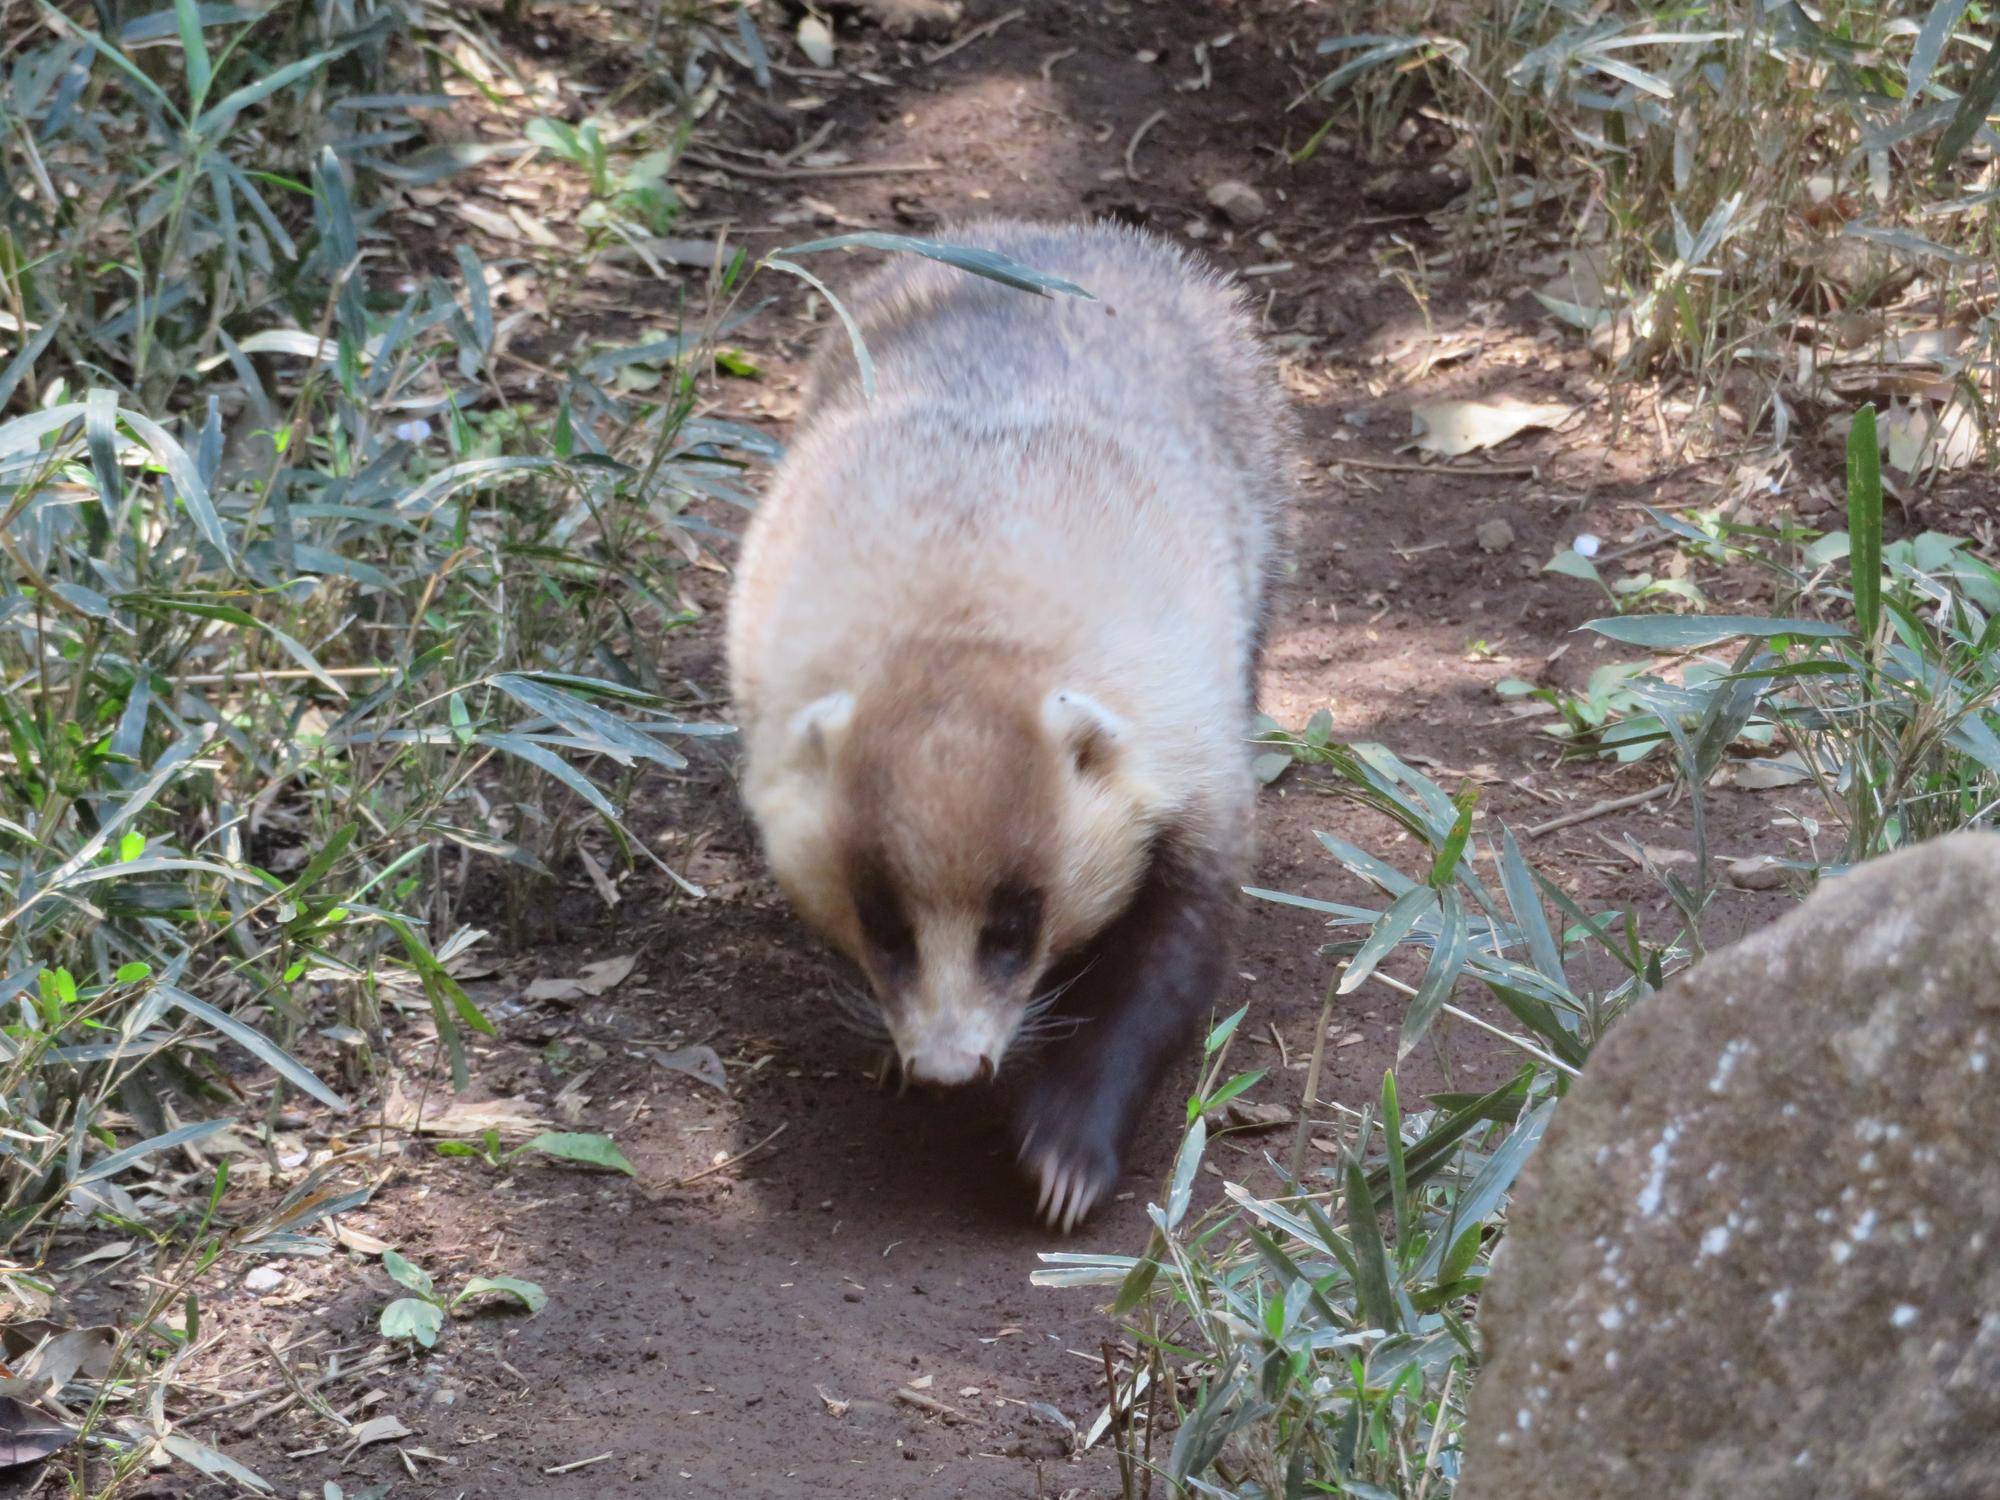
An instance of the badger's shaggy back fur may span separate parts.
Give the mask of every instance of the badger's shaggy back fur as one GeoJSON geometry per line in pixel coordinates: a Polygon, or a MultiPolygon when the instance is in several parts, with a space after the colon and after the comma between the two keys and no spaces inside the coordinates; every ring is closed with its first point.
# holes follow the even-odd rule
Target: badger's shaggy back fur
{"type": "Polygon", "coordinates": [[[1139,1101],[1219,987],[1226,911],[1248,854],[1253,793],[1245,746],[1266,579],[1291,460],[1289,417],[1239,294],[1165,241],[1130,229],[982,221],[944,234],[1085,287],[1096,299],[1032,296],[920,258],[897,259],[847,300],[874,365],[876,396],[867,400],[847,338],[830,334],[811,372],[801,427],[745,542],[728,624],[735,712],[745,734],[745,791],[776,873],[804,914],[868,970],[907,1066],[950,1081],[996,1064],[1040,980],[1073,979],[1082,1026],[1046,1064],[1023,1121],[1024,1148],[1054,1215],[1073,1220],[1107,1187],[1139,1101]],[[1025,979],[991,958],[993,924],[1033,929],[1025,979]],[[1136,1097],[1104,1071],[1143,1077],[1136,1097]],[[892,962],[885,945],[907,940],[911,958],[892,962]],[[993,913],[1031,897],[1032,916],[993,913]]]}

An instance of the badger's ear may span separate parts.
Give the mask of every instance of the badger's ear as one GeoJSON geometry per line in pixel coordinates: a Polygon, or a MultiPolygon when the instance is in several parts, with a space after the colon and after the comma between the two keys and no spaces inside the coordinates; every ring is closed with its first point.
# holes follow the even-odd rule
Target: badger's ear
{"type": "Polygon", "coordinates": [[[803,771],[818,771],[827,767],[845,736],[853,718],[854,698],[851,692],[841,690],[827,695],[809,704],[794,714],[788,725],[786,760],[791,768],[803,771]]]}
{"type": "Polygon", "coordinates": [[[1068,688],[1052,691],[1043,704],[1044,722],[1052,738],[1066,749],[1076,769],[1083,774],[1100,774],[1116,762],[1129,731],[1125,721],[1091,696],[1068,688]]]}

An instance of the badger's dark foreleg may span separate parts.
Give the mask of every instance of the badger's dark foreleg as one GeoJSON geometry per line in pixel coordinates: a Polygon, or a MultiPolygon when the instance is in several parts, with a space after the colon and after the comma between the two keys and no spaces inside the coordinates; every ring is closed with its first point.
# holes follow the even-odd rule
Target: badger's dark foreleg
{"type": "Polygon", "coordinates": [[[1184,1054],[1224,981],[1235,908],[1234,864],[1168,839],[1157,846],[1133,904],[1099,938],[1077,967],[1059,1009],[1077,1028],[1038,1057],[1016,1121],[1021,1161],[1039,1188],[1041,1215],[1066,1232],[1084,1217],[1115,1182],[1137,1120],[1169,1067],[1184,1054]]]}

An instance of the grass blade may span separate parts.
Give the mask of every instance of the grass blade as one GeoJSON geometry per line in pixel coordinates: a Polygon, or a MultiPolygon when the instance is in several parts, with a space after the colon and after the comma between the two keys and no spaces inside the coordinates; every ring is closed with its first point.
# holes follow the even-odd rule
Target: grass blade
{"type": "Polygon", "coordinates": [[[221,1033],[253,1054],[286,1080],[339,1113],[347,1113],[347,1104],[310,1071],[259,1031],[207,1002],[171,985],[160,985],[159,992],[172,1004],[221,1033]]]}
{"type": "Polygon", "coordinates": [[[199,112],[206,98],[213,78],[213,69],[196,0],[175,0],[175,13],[189,90],[191,108],[199,112]]]}
{"type": "Polygon", "coordinates": [[[873,401],[876,387],[873,361],[867,349],[858,324],[845,306],[820,279],[796,263],[773,256],[766,256],[762,264],[798,277],[820,293],[839,318],[848,336],[856,361],[863,394],[867,400],[873,401]]]}
{"type": "Polygon", "coordinates": [[[1470,935],[1462,898],[1455,886],[1440,893],[1441,932],[1418,993],[1406,1010],[1398,1045],[1398,1061],[1406,1056],[1421,1038],[1452,993],[1470,951],[1470,935]]]}
{"type": "Polygon", "coordinates": [[[1983,127],[2000,97],[2000,44],[1989,47],[1984,61],[1961,97],[1957,109],[1936,146],[1933,157],[1933,169],[1940,174],[1950,167],[1983,127]]]}
{"type": "MultiPolygon", "coordinates": [[[[898,234],[860,231],[781,248],[772,254],[786,258],[832,250],[873,249],[927,258],[1022,291],[1046,296],[1054,292],[1095,301],[1091,293],[1071,282],[1030,268],[994,251],[947,244],[898,234]]],[[[764,263],[775,264],[769,256],[764,263]]]]}
{"type": "Polygon", "coordinates": [[[1859,633],[1864,644],[1874,642],[1881,620],[1882,536],[1882,484],[1876,413],[1871,403],[1855,413],[1847,444],[1848,510],[1853,601],[1859,633]]]}

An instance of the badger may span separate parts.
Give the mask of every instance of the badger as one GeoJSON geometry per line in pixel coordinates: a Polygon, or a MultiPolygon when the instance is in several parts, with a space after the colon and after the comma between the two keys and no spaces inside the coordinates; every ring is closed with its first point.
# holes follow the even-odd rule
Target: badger
{"type": "Polygon", "coordinates": [[[1288,486],[1293,431],[1272,367],[1238,291],[1164,239],[1124,226],[982,221],[942,234],[1076,284],[1092,297],[1030,295],[927,259],[899,258],[843,299],[874,368],[871,397],[850,339],[835,329],[814,358],[794,439],[744,537],[729,599],[727,659],[742,744],[741,790],[773,875],[796,910],[861,969],[906,1080],[943,1087],[990,1079],[1025,1052],[1013,1135],[1044,1220],[1068,1233],[1114,1185],[1140,1113],[1219,996],[1252,835],[1255,790],[1247,746],[1270,560],[1288,486]]]}

